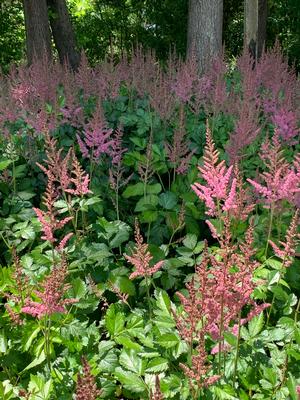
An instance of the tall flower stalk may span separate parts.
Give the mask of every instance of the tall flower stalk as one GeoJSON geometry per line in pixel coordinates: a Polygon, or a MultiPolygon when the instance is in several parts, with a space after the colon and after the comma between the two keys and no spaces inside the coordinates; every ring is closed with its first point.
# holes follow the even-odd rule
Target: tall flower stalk
{"type": "Polygon", "coordinates": [[[153,257],[150,253],[148,248],[148,244],[144,242],[142,235],[141,235],[139,226],[137,220],[135,223],[135,247],[131,256],[125,254],[124,256],[127,261],[135,267],[135,270],[130,274],[129,279],[134,279],[138,277],[145,277],[148,305],[150,315],[152,314],[151,310],[150,293],[150,282],[149,280],[152,275],[159,270],[160,270],[164,262],[163,260],[158,262],[152,266],[150,266],[151,261],[153,257]]]}

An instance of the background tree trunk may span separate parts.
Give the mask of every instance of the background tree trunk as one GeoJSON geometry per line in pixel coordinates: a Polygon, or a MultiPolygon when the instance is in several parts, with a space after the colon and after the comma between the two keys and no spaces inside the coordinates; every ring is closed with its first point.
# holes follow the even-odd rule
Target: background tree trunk
{"type": "Polygon", "coordinates": [[[31,64],[35,58],[41,59],[46,54],[50,60],[52,53],[51,50],[51,36],[49,24],[48,19],[48,12],[47,7],[46,0],[23,0],[23,4],[25,21],[26,37],[27,59],[29,64],[31,64]]]}
{"type": "Polygon", "coordinates": [[[255,60],[259,59],[265,46],[266,36],[267,7],[267,0],[245,0],[244,5],[244,46],[249,49],[252,56],[255,60]]]}
{"type": "Polygon", "coordinates": [[[80,55],[76,48],[76,44],[75,37],[73,29],[65,0],[46,0],[49,8],[49,17],[50,23],[55,45],[58,51],[59,57],[61,64],[67,60],[74,71],[78,68],[80,61],[80,55]]]}
{"type": "Polygon", "coordinates": [[[208,68],[213,57],[217,56],[222,50],[222,34],[223,12],[223,0],[189,0],[188,28],[187,41],[187,52],[188,56],[194,54],[198,62],[200,71],[202,74],[208,68]]]}

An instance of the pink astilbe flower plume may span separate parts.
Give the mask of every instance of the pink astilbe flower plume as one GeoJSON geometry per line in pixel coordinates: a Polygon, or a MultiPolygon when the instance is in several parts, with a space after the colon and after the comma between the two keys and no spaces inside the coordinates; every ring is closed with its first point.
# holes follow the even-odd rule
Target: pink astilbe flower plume
{"type": "Polygon", "coordinates": [[[219,351],[226,351],[223,345],[224,337],[224,332],[233,331],[232,324],[239,320],[239,326],[247,322],[266,308],[270,306],[269,304],[256,304],[252,298],[252,294],[256,285],[252,279],[254,271],[259,264],[253,258],[256,251],[253,247],[253,227],[252,222],[246,232],[244,241],[237,244],[233,243],[231,232],[231,221],[227,215],[223,219],[224,227],[222,233],[215,236],[219,242],[220,248],[216,256],[210,253],[206,242],[201,262],[195,269],[195,274],[192,280],[186,284],[188,295],[186,296],[181,293],[177,293],[183,308],[183,312],[175,317],[177,328],[180,334],[193,349],[196,344],[196,355],[192,355],[192,365],[184,368],[185,374],[191,379],[199,382],[200,375],[204,386],[207,379],[219,379],[215,376],[207,377],[206,363],[204,338],[207,334],[219,342],[219,351]],[[246,305],[251,305],[252,309],[245,318],[239,319],[242,311],[246,305]]]}
{"type": "Polygon", "coordinates": [[[72,169],[71,173],[70,182],[71,183],[73,184],[74,188],[67,188],[66,187],[65,192],[70,193],[74,195],[80,196],[84,196],[86,194],[92,193],[89,189],[89,183],[90,179],[88,174],[84,172],[75,154],[73,148],[71,152],[72,165],[72,169]]]}
{"type": "Polygon", "coordinates": [[[150,266],[150,263],[153,258],[148,249],[148,244],[143,242],[143,238],[140,233],[140,229],[138,224],[136,220],[135,227],[135,243],[136,243],[133,254],[130,256],[125,254],[124,256],[129,263],[135,267],[135,271],[130,274],[129,279],[133,279],[137,277],[149,277],[160,269],[164,263],[164,261],[157,262],[154,266],[150,266]]]}
{"type": "Polygon", "coordinates": [[[292,219],[289,227],[286,233],[286,238],[285,242],[280,241],[279,243],[284,248],[280,249],[273,241],[269,240],[269,244],[270,243],[277,257],[283,260],[283,267],[287,268],[291,265],[293,261],[293,257],[295,256],[296,246],[300,238],[300,234],[298,233],[299,221],[299,209],[297,209],[292,219]]]}
{"type": "MultiPolygon", "coordinates": [[[[45,134],[46,152],[46,156],[45,165],[37,164],[47,177],[47,184],[45,193],[43,197],[43,203],[45,210],[33,208],[42,226],[43,235],[41,239],[46,240],[53,244],[57,242],[55,235],[55,231],[64,227],[69,221],[73,219],[73,215],[58,220],[58,211],[55,204],[62,194],[67,194],[70,201],[70,195],[83,196],[91,192],[89,189],[89,175],[84,172],[72,148],[68,152],[64,158],[62,155],[62,149],[57,149],[57,141],[46,132],[45,134]]],[[[73,233],[68,233],[60,242],[56,249],[62,252],[71,236],[72,238],[73,233]]]]}
{"type": "Polygon", "coordinates": [[[83,138],[79,135],[77,135],[78,144],[82,153],[83,157],[90,158],[95,161],[99,161],[102,154],[110,154],[110,150],[114,143],[114,140],[112,136],[113,130],[108,127],[104,117],[102,108],[101,108],[100,104],[97,104],[96,109],[93,116],[89,122],[84,126],[84,133],[83,138]]]}
{"type": "Polygon", "coordinates": [[[236,208],[236,178],[231,179],[233,166],[227,168],[224,160],[219,162],[219,152],[215,148],[210,129],[207,122],[206,140],[206,144],[203,157],[204,163],[203,167],[198,167],[202,177],[206,182],[206,185],[198,183],[193,183],[192,188],[198,197],[205,202],[206,206],[209,209],[205,212],[209,215],[216,216],[221,211],[230,212],[236,208]]]}
{"type": "Polygon", "coordinates": [[[275,126],[279,135],[284,142],[289,143],[295,143],[299,142],[300,129],[298,126],[298,122],[296,114],[294,111],[290,110],[283,106],[275,111],[271,117],[271,120],[275,126]]]}
{"type": "Polygon", "coordinates": [[[98,389],[96,384],[94,375],[92,375],[90,366],[86,358],[82,357],[83,370],[82,374],[78,374],[76,386],[75,400],[97,400],[101,394],[103,390],[98,389]]]}
{"type": "Polygon", "coordinates": [[[42,239],[47,240],[51,243],[55,243],[56,239],[53,233],[57,230],[60,229],[72,219],[72,217],[66,217],[60,220],[56,218],[58,214],[54,204],[58,198],[58,195],[52,177],[48,177],[48,180],[45,194],[43,198],[43,203],[46,209],[46,211],[37,208],[33,208],[42,227],[43,234],[42,239]]]}
{"type": "Polygon", "coordinates": [[[185,118],[184,111],[183,107],[180,107],[179,118],[179,126],[175,130],[173,137],[173,144],[165,143],[165,149],[169,160],[175,170],[179,174],[185,174],[188,168],[191,159],[195,151],[195,150],[191,151],[189,148],[189,143],[186,138],[185,122],[185,118]]]}
{"type": "Polygon", "coordinates": [[[292,203],[294,202],[295,196],[300,190],[300,179],[295,170],[296,164],[290,166],[284,158],[283,151],[276,131],[271,143],[268,138],[262,147],[261,157],[265,164],[267,171],[260,174],[260,180],[262,183],[250,179],[246,179],[262,197],[262,198],[267,208],[282,200],[286,200],[292,203]]]}
{"type": "Polygon", "coordinates": [[[45,316],[50,316],[55,313],[65,313],[66,311],[65,306],[76,302],[79,300],[70,298],[68,299],[63,299],[63,296],[70,287],[70,285],[64,283],[68,272],[67,264],[64,258],[62,258],[60,266],[54,268],[41,284],[41,290],[35,291],[35,295],[41,300],[39,302],[33,301],[28,297],[25,301],[25,306],[20,310],[24,313],[29,314],[40,319],[45,316]]]}

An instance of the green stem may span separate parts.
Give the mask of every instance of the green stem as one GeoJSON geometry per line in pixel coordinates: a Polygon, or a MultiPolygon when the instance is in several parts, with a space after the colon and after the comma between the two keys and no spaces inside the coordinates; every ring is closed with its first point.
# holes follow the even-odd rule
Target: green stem
{"type": "Polygon", "coordinates": [[[13,193],[15,196],[16,192],[16,176],[15,161],[13,161],[12,164],[12,170],[13,186],[13,193]]]}
{"type": "Polygon", "coordinates": [[[238,332],[236,346],[236,350],[234,362],[234,366],[233,383],[233,387],[235,387],[235,384],[237,376],[237,368],[239,353],[240,337],[241,319],[241,313],[239,313],[238,324],[238,332]]]}
{"type": "Polygon", "coordinates": [[[0,235],[3,241],[9,250],[13,249],[12,248],[9,244],[7,240],[5,238],[2,232],[0,232],[0,235]]]}
{"type": "Polygon", "coordinates": [[[298,321],[298,316],[300,308],[300,298],[299,298],[295,312],[294,321],[296,325],[298,321]]]}
{"type": "MultiPolygon", "coordinates": [[[[222,295],[221,306],[221,316],[219,334],[220,338],[223,338],[223,333],[224,315],[224,302],[223,297],[222,295]]],[[[219,346],[219,352],[218,357],[219,359],[218,372],[220,376],[221,374],[222,354],[222,343],[224,343],[224,339],[220,339],[219,346]]]]}
{"type": "Polygon", "coordinates": [[[274,213],[274,204],[272,204],[271,207],[270,211],[270,215],[268,231],[267,240],[265,250],[265,257],[267,257],[267,253],[269,244],[269,241],[271,237],[272,228],[274,213]]]}
{"type": "Polygon", "coordinates": [[[148,308],[150,320],[152,319],[152,309],[150,299],[150,287],[148,277],[146,276],[145,278],[146,282],[146,286],[147,298],[148,308]]]}
{"type": "Polygon", "coordinates": [[[46,357],[47,363],[50,373],[51,373],[51,368],[50,349],[50,334],[51,324],[51,320],[49,316],[48,315],[45,321],[45,328],[44,332],[45,344],[44,348],[46,357]]]}

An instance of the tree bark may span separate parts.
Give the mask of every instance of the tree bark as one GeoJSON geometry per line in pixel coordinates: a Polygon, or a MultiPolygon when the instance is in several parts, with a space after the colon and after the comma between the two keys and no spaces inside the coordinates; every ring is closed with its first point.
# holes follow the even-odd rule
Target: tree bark
{"type": "Polygon", "coordinates": [[[249,49],[250,53],[255,60],[258,60],[261,56],[265,45],[266,37],[267,6],[267,0],[245,0],[244,5],[244,46],[249,49]]]}
{"type": "Polygon", "coordinates": [[[46,0],[49,8],[49,18],[52,32],[56,48],[58,52],[59,58],[61,63],[68,62],[73,70],[75,70],[78,68],[80,61],[80,55],[76,48],[76,42],[74,33],[70,18],[65,0],[46,0]]]}
{"type": "Polygon", "coordinates": [[[204,73],[208,68],[212,59],[222,52],[222,35],[223,13],[223,0],[189,0],[188,28],[187,41],[187,53],[189,57],[193,55],[196,57],[199,67],[200,72],[204,73]]]}
{"type": "Polygon", "coordinates": [[[25,19],[26,39],[27,56],[28,64],[31,64],[34,60],[36,58],[40,59],[46,55],[50,60],[52,55],[51,48],[51,36],[49,24],[48,19],[48,12],[47,7],[46,0],[23,0],[24,14],[25,19]]]}

